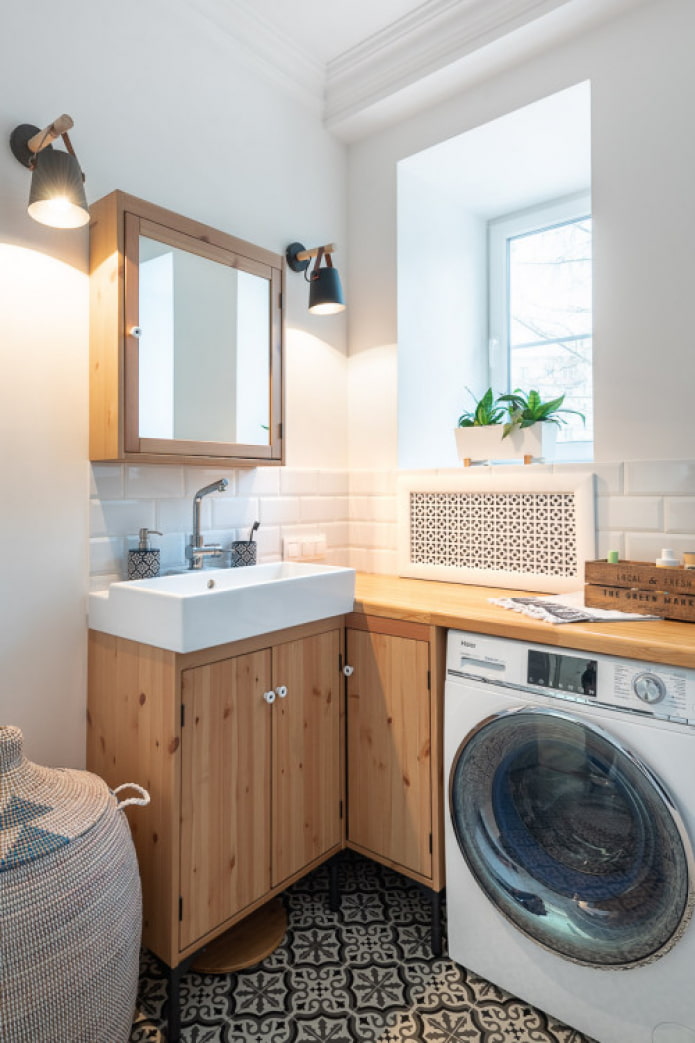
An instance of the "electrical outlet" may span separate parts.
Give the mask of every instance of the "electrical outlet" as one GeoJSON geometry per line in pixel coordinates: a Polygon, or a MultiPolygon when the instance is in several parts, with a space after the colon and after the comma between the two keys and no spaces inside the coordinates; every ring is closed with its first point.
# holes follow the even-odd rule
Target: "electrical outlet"
{"type": "Polygon", "coordinates": [[[325,534],[312,534],[300,537],[285,537],[283,541],[283,559],[298,561],[321,561],[325,559],[327,543],[325,534]]]}

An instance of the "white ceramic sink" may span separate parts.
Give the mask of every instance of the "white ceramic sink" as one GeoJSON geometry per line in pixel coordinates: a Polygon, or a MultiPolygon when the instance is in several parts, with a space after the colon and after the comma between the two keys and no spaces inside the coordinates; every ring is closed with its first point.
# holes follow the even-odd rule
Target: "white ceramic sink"
{"type": "Polygon", "coordinates": [[[89,594],[89,625],[92,629],[178,652],[188,652],[277,630],[353,611],[355,572],[348,568],[310,563],[278,562],[255,566],[221,570],[203,570],[145,580],[112,583],[109,589],[89,594]]]}

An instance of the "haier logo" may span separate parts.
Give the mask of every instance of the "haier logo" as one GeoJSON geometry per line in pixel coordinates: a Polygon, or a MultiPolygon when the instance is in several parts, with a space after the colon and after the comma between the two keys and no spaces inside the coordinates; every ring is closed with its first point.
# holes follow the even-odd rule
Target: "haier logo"
{"type": "Polygon", "coordinates": [[[463,647],[472,648],[476,648],[477,646],[475,642],[470,642],[465,640],[460,642],[463,647]]]}

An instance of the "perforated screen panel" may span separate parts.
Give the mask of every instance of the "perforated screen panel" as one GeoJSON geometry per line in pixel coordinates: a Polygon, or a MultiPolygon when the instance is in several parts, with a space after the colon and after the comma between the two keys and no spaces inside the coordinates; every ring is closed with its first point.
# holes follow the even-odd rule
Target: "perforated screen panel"
{"type": "Polygon", "coordinates": [[[419,564],[442,565],[526,574],[531,573],[560,576],[574,576],[577,570],[575,498],[573,493],[547,493],[411,492],[410,497],[410,561],[419,564]]]}
{"type": "Polygon", "coordinates": [[[444,472],[432,475],[402,475],[399,480],[399,573],[404,576],[557,593],[580,589],[584,581],[584,561],[595,556],[595,536],[593,476],[585,474],[493,474],[473,476],[444,472]]]}

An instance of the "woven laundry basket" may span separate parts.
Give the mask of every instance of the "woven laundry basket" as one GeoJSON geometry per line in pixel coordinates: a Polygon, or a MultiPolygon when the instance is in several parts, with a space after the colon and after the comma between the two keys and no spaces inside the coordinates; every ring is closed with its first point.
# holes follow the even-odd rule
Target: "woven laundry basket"
{"type": "Polygon", "coordinates": [[[116,794],[98,777],[85,771],[42,768],[24,758],[22,732],[17,728],[0,726],[0,1043],[125,1043],[129,1039],[136,999],[141,928],[141,895],[137,861],[126,817],[120,808],[127,803],[147,803],[150,797],[136,786],[142,797],[119,803],[116,794]]]}

